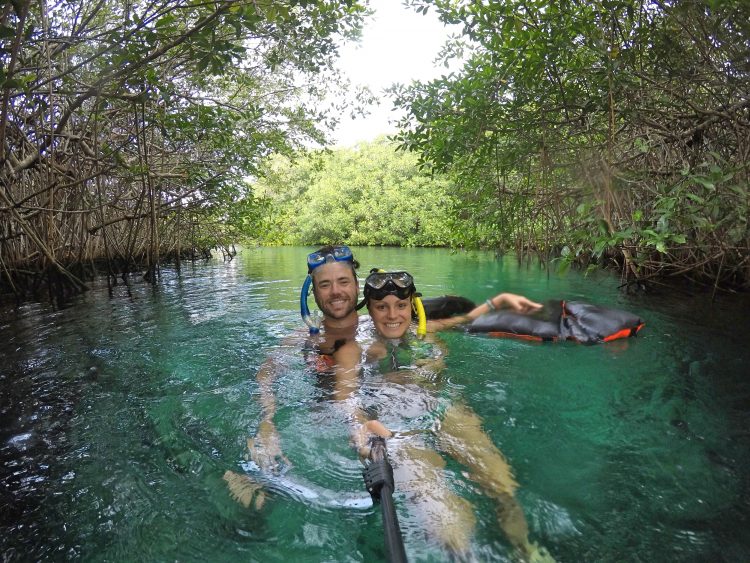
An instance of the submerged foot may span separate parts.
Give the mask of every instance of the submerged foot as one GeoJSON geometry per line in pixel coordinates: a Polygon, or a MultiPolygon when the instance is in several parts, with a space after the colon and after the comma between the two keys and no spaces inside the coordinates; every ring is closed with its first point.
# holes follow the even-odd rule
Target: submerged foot
{"type": "Polygon", "coordinates": [[[524,556],[524,560],[529,563],[555,563],[555,560],[547,550],[547,549],[534,543],[531,543],[527,545],[524,556]]]}
{"type": "Polygon", "coordinates": [[[227,469],[223,477],[227,484],[231,497],[246,508],[250,507],[254,499],[254,508],[258,510],[262,509],[265,501],[266,495],[262,488],[262,485],[256,482],[250,477],[244,474],[240,474],[227,469]]]}

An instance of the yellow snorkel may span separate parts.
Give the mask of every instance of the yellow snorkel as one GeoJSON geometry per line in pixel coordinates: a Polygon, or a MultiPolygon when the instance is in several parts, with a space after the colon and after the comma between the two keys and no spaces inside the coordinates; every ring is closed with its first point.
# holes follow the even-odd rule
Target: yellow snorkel
{"type": "Polygon", "coordinates": [[[422,338],[427,334],[426,323],[426,316],[424,307],[421,298],[419,294],[412,295],[412,306],[417,314],[418,321],[417,330],[417,337],[422,338]]]}

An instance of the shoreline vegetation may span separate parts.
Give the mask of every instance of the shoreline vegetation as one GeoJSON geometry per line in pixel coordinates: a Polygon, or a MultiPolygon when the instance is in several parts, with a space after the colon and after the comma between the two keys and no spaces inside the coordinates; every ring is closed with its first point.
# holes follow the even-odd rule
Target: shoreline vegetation
{"type": "Polygon", "coordinates": [[[231,259],[234,244],[313,245],[346,241],[351,245],[430,246],[511,253],[559,268],[610,268],[620,273],[624,290],[686,281],[714,292],[750,290],[750,57],[750,6],[741,0],[655,3],[637,1],[533,4],[512,0],[487,5],[411,0],[416,12],[435,11],[441,19],[464,29],[436,55],[441,62],[463,61],[462,69],[432,81],[393,86],[387,94],[392,105],[404,112],[395,137],[329,151],[326,136],[343,113],[363,113],[376,94],[355,89],[335,67],[340,43],[357,39],[368,13],[358,2],[250,2],[227,0],[203,5],[164,0],[144,4],[76,1],[43,3],[11,2],[0,16],[0,297],[21,301],[46,295],[57,300],[85,290],[90,279],[104,273],[111,282],[136,271],[155,284],[161,263],[204,258],[215,248],[231,259]]]}

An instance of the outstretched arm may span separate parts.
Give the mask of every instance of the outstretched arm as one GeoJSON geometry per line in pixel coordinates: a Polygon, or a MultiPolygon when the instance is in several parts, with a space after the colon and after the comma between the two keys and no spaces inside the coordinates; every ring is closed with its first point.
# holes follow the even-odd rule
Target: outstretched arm
{"type": "Polygon", "coordinates": [[[367,438],[371,433],[387,439],[393,435],[383,424],[376,420],[368,420],[365,413],[353,400],[353,396],[359,385],[359,380],[361,349],[357,342],[349,341],[340,347],[334,352],[335,366],[335,383],[334,396],[337,401],[346,408],[346,414],[352,425],[351,430],[352,442],[361,457],[366,458],[369,454],[369,449],[367,445],[367,438]]]}
{"type": "MultiPolygon", "coordinates": [[[[273,421],[276,410],[276,401],[273,384],[278,374],[283,367],[274,356],[269,356],[261,366],[256,376],[259,392],[259,400],[261,407],[261,420],[255,437],[247,439],[247,444],[249,456],[262,470],[277,473],[290,464],[289,460],[284,456],[281,448],[280,437],[273,421]]],[[[297,342],[290,338],[285,344],[292,346],[297,346],[297,342]]]]}
{"type": "MultiPolygon", "coordinates": [[[[261,366],[256,376],[256,380],[258,384],[261,409],[261,421],[255,436],[247,439],[247,456],[255,462],[262,471],[272,473],[280,473],[283,468],[291,465],[288,459],[283,455],[279,435],[273,421],[276,410],[276,402],[273,387],[275,379],[281,368],[278,362],[273,356],[269,356],[261,366]]],[[[223,476],[232,497],[246,508],[254,505],[255,510],[261,510],[265,501],[266,495],[262,484],[248,474],[227,470],[223,476]]]]}
{"type": "Polygon", "coordinates": [[[510,293],[500,293],[481,304],[465,315],[436,320],[427,321],[427,328],[428,332],[435,332],[471,322],[480,316],[494,310],[504,308],[509,309],[515,312],[526,314],[536,311],[542,308],[542,304],[534,302],[523,296],[510,293]]]}

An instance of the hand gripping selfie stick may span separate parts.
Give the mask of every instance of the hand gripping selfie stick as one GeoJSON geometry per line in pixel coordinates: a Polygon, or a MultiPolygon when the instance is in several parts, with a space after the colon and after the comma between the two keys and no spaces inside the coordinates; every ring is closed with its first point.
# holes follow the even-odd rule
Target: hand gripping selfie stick
{"type": "Polygon", "coordinates": [[[363,471],[365,485],[374,502],[380,502],[381,506],[384,530],[386,552],[388,561],[392,563],[399,563],[407,561],[402,537],[392,496],[395,487],[392,468],[388,460],[385,442],[384,438],[376,436],[369,439],[370,450],[369,463],[363,471]]]}

